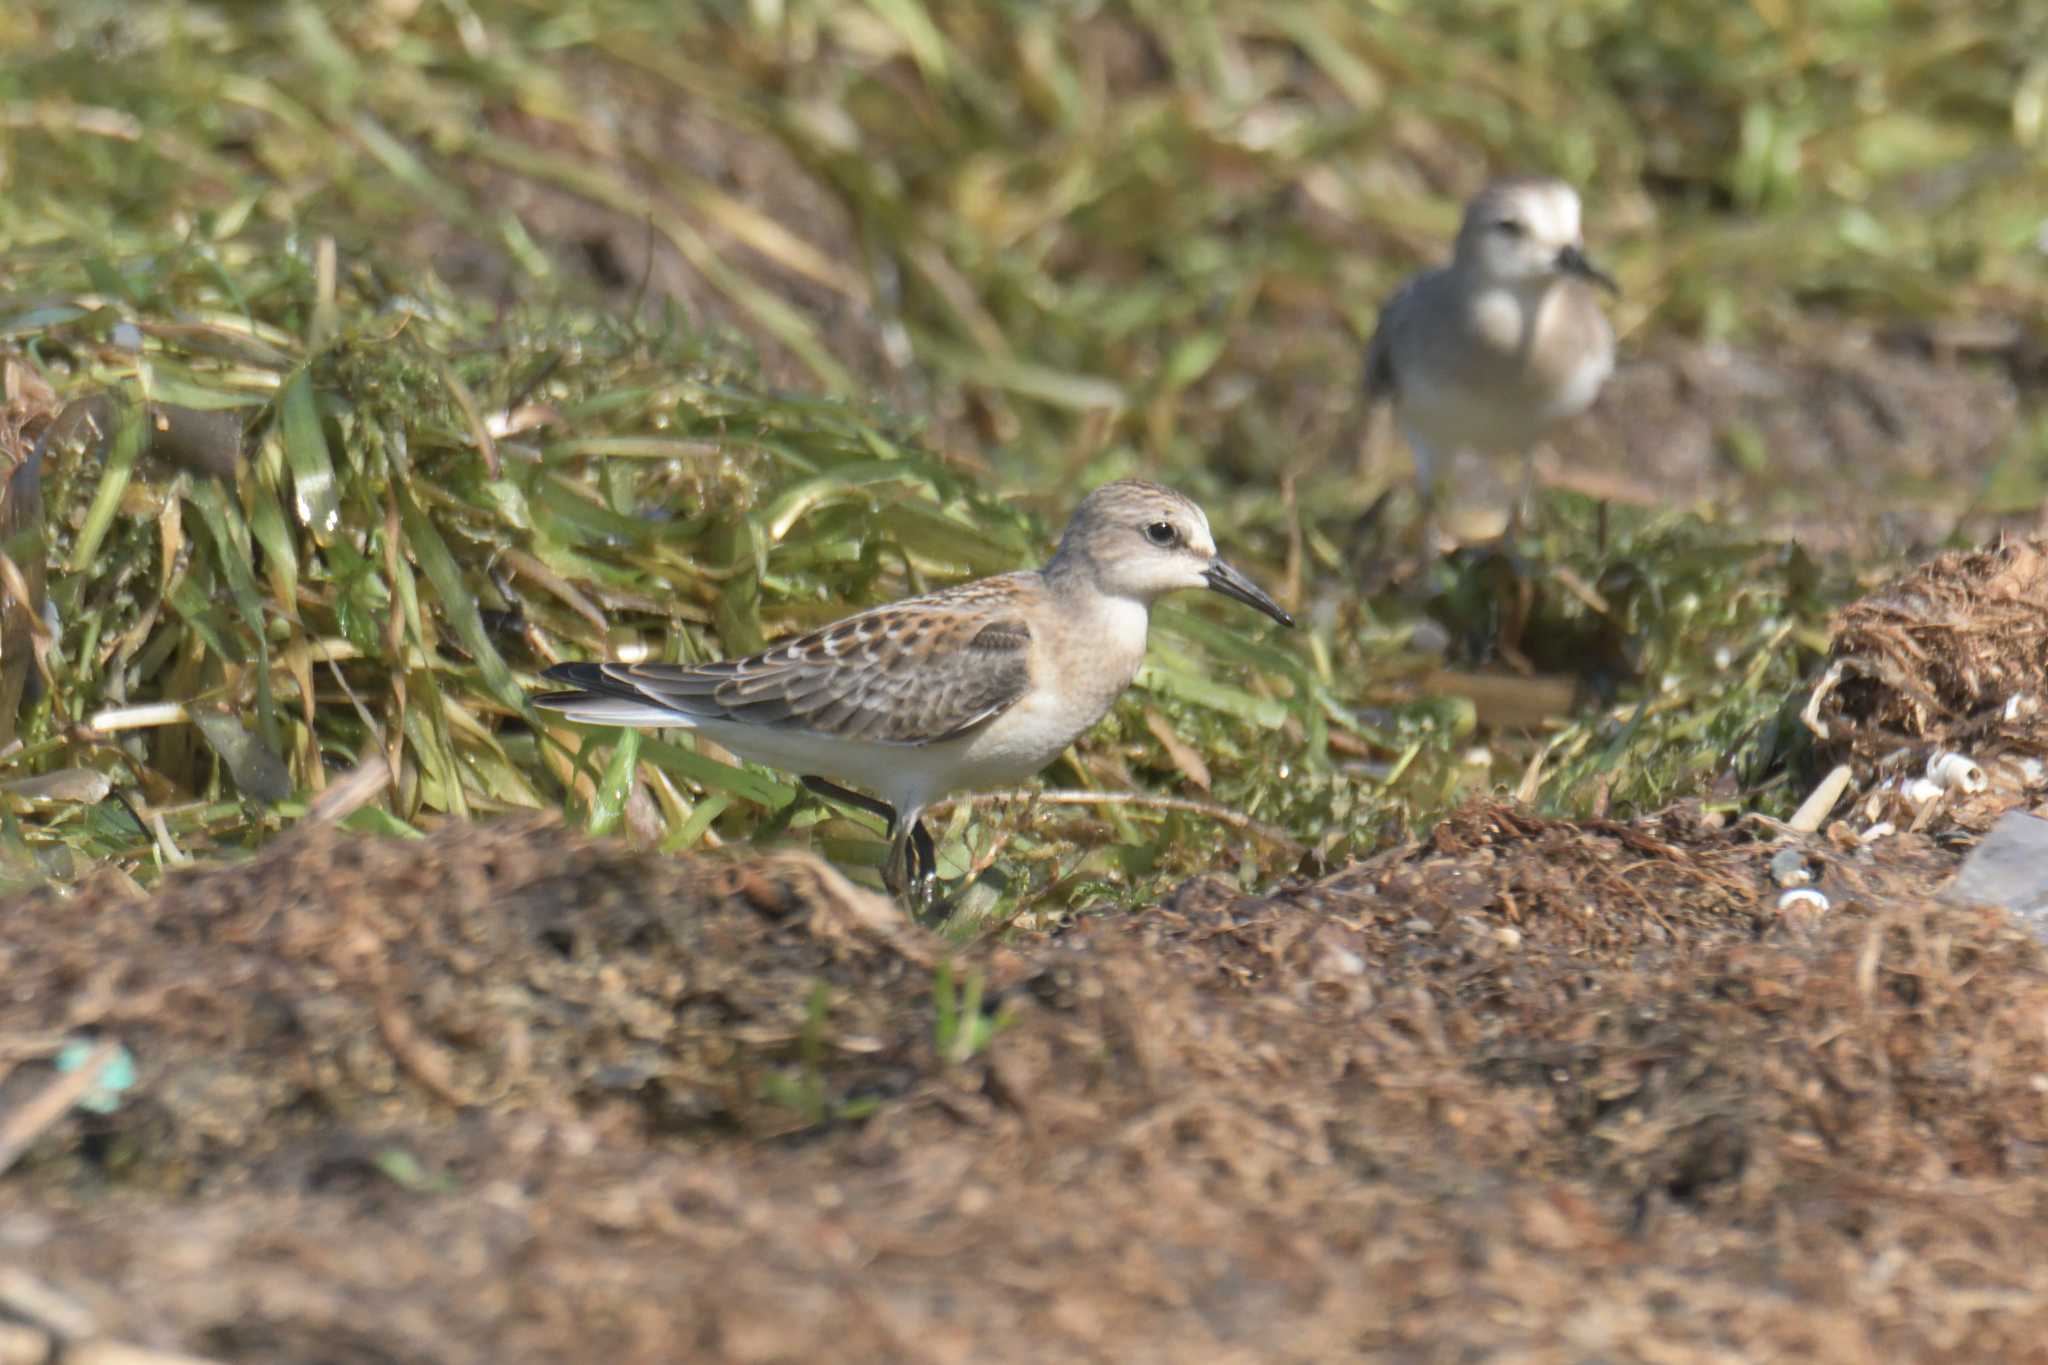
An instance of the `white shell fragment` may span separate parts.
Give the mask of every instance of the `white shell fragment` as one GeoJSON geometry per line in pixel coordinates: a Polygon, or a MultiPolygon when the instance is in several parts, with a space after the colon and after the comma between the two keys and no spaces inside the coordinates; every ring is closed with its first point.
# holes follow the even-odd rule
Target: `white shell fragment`
{"type": "Polygon", "coordinates": [[[1982,766],[1963,754],[1952,751],[1938,751],[1929,757],[1926,776],[1944,789],[1972,794],[1988,789],[1989,779],[1982,766]]]}
{"type": "Polygon", "coordinates": [[[1848,787],[1853,775],[1849,764],[1839,764],[1822,779],[1787,823],[1788,828],[1799,833],[1814,833],[1818,830],[1848,787]]]}
{"type": "Polygon", "coordinates": [[[1782,913],[1802,908],[1823,913],[1831,908],[1829,898],[1819,890],[1809,887],[1797,887],[1784,892],[1778,899],[1777,908],[1782,913]]]}
{"type": "Polygon", "coordinates": [[[1901,794],[1916,810],[1943,796],[1948,789],[1941,783],[1926,777],[1915,777],[1903,783],[1900,788],[1901,794]]]}

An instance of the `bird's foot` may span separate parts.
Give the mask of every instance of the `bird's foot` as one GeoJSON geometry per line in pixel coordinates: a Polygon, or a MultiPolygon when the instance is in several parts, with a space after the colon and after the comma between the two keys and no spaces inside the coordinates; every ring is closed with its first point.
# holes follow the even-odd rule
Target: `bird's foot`
{"type": "Polygon", "coordinates": [[[922,922],[934,920],[949,908],[949,903],[940,893],[935,841],[921,818],[913,818],[892,843],[884,868],[884,886],[902,902],[913,918],[922,922]]]}

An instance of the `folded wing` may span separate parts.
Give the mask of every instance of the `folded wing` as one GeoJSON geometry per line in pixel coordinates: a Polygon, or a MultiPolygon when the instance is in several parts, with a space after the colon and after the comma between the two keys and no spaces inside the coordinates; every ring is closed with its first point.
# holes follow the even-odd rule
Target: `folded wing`
{"type": "Polygon", "coordinates": [[[534,704],[596,723],[687,726],[704,721],[721,721],[887,744],[920,745],[966,735],[986,725],[1017,702],[1029,687],[1029,628],[1022,616],[971,597],[955,603],[942,594],[868,611],[744,659],[696,665],[589,663],[552,666],[542,676],[576,690],[538,695],[534,704]]]}
{"type": "Polygon", "coordinates": [[[1364,369],[1363,384],[1368,405],[1395,397],[1400,380],[1394,361],[1399,335],[1409,326],[1411,314],[1418,308],[1418,299],[1436,272],[1431,271],[1411,278],[1381,307],[1374,332],[1368,344],[1364,369]]]}

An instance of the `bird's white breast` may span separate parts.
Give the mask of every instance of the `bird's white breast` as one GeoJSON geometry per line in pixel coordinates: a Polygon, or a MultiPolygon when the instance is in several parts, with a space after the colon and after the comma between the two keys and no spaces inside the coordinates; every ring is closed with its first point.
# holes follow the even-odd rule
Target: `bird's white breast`
{"type": "Polygon", "coordinates": [[[1612,333],[1603,319],[1575,311],[1596,306],[1581,293],[1554,286],[1535,294],[1506,285],[1481,285],[1428,323],[1404,372],[1398,401],[1411,427],[1440,449],[1461,447],[1489,451],[1526,448],[1550,424],[1584,410],[1593,402],[1614,365],[1612,333]]]}
{"type": "Polygon", "coordinates": [[[1065,601],[1034,627],[1031,691],[972,740],[964,757],[988,774],[983,781],[1012,782],[1036,772],[1059,755],[1074,739],[1098,722],[1132,682],[1145,654],[1149,613],[1144,604],[1126,598],[1096,597],[1065,601]]]}

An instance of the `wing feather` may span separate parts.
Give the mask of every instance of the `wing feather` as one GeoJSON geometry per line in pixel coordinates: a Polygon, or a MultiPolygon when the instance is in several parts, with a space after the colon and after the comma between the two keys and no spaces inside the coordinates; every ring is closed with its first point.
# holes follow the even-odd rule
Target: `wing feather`
{"type": "Polygon", "coordinates": [[[1411,326],[1413,314],[1424,305],[1425,297],[1435,291],[1445,271],[1441,268],[1422,272],[1410,278],[1381,307],[1366,353],[1363,381],[1368,405],[1396,396],[1402,381],[1394,360],[1402,335],[1411,326]]]}
{"type": "Polygon", "coordinates": [[[784,642],[744,659],[697,665],[570,664],[548,669],[545,676],[583,689],[537,698],[538,704],[563,709],[615,698],[673,714],[679,723],[720,720],[889,744],[922,745],[962,736],[986,725],[1014,705],[1030,688],[1030,627],[1022,612],[1034,584],[1030,575],[1011,575],[874,609],[784,642]]]}

